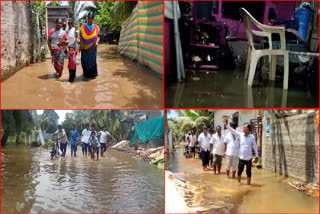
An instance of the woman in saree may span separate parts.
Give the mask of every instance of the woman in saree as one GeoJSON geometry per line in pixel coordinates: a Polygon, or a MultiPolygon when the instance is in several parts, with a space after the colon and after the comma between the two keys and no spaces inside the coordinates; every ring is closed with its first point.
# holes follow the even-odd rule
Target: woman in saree
{"type": "Polygon", "coordinates": [[[97,48],[99,40],[99,26],[93,23],[94,15],[92,12],[89,12],[87,16],[87,22],[83,24],[80,28],[80,39],[81,59],[81,63],[83,70],[83,76],[87,78],[94,78],[98,75],[97,70],[97,48]]]}
{"type": "Polygon", "coordinates": [[[64,48],[68,43],[68,38],[66,33],[62,28],[62,20],[63,19],[60,18],[56,19],[56,24],[55,28],[50,30],[49,32],[48,39],[48,43],[49,49],[51,53],[52,59],[53,64],[56,71],[57,78],[61,77],[63,69],[64,63],[64,56],[65,58],[64,48]]]}

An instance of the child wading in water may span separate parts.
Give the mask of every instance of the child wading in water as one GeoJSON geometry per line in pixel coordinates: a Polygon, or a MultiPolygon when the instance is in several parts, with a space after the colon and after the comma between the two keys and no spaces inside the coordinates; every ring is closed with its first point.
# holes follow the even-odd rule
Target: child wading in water
{"type": "Polygon", "coordinates": [[[96,138],[96,133],[97,132],[93,131],[91,133],[90,141],[89,139],[91,146],[91,158],[93,161],[95,157],[95,153],[97,153],[97,161],[99,156],[99,151],[100,143],[97,137],[96,138]]]}
{"type": "Polygon", "coordinates": [[[73,82],[75,78],[76,72],[76,58],[78,54],[78,48],[79,50],[78,46],[79,47],[78,45],[76,51],[75,49],[72,45],[71,47],[70,45],[68,53],[69,62],[68,66],[69,72],[69,82],[73,82]]]}

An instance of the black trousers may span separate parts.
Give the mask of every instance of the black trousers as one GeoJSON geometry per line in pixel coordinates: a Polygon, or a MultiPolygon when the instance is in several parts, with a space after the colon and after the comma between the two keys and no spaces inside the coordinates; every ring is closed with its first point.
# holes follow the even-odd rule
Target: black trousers
{"type": "Polygon", "coordinates": [[[73,82],[75,78],[76,70],[70,70],[69,68],[69,82],[73,82]]]}
{"type": "Polygon", "coordinates": [[[242,176],[241,175],[243,171],[245,166],[246,166],[246,171],[247,177],[251,177],[251,173],[252,159],[248,160],[245,160],[239,159],[238,168],[238,176],[242,176]]]}
{"type": "Polygon", "coordinates": [[[200,155],[201,157],[202,162],[202,166],[207,166],[209,164],[209,160],[210,152],[208,151],[201,151],[200,155]]]}

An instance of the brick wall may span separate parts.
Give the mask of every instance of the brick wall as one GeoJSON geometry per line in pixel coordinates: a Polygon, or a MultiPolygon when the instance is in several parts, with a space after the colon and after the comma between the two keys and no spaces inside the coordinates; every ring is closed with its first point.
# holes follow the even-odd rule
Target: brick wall
{"type": "Polygon", "coordinates": [[[307,182],[319,183],[319,128],[315,125],[316,113],[310,113],[306,114],[302,114],[288,117],[285,119],[276,119],[271,122],[271,137],[266,137],[266,132],[265,128],[266,122],[266,114],[264,118],[263,125],[262,160],[263,168],[268,169],[281,174],[300,179],[307,182]]]}
{"type": "Polygon", "coordinates": [[[13,1],[1,1],[1,80],[4,80],[26,65],[30,63],[32,54],[31,39],[31,24],[30,15],[29,2],[13,1]]]}

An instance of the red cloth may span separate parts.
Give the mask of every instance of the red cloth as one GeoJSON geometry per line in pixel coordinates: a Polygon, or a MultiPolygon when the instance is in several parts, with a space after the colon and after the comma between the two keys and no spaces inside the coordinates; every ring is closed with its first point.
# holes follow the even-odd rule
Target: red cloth
{"type": "Polygon", "coordinates": [[[76,70],[76,57],[78,53],[78,51],[74,51],[74,54],[72,55],[71,56],[69,50],[68,52],[68,59],[69,57],[68,69],[72,70],[76,70]]]}

